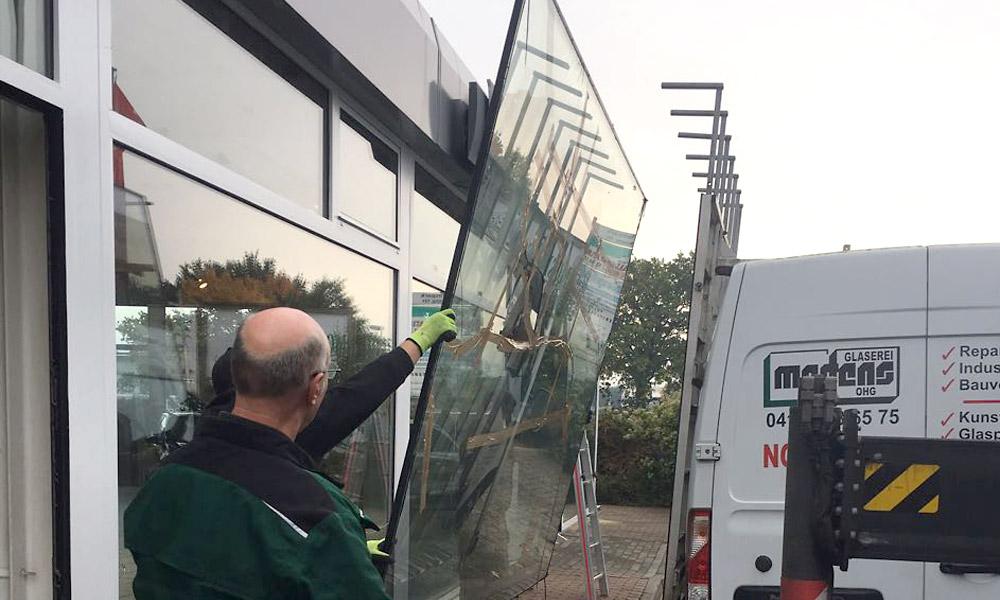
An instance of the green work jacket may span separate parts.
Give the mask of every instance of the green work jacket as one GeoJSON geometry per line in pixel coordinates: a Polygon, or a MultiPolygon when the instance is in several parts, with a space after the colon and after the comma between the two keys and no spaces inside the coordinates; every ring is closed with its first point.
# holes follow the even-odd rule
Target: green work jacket
{"type": "Polygon", "coordinates": [[[201,419],[193,442],[171,454],[127,509],[124,517],[125,543],[138,565],[133,587],[136,600],[389,600],[381,579],[368,554],[364,529],[374,526],[335,484],[316,471],[308,454],[279,431],[226,413],[201,419]]]}

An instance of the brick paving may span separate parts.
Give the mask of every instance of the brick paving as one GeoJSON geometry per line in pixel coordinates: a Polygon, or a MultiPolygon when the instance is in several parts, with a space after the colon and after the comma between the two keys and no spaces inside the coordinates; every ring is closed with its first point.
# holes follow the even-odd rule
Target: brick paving
{"type": "MultiPolygon", "coordinates": [[[[609,575],[610,600],[653,600],[659,598],[664,570],[669,509],[658,507],[628,507],[603,505],[600,510],[601,529],[609,575]]],[[[583,575],[582,552],[578,527],[574,525],[565,531],[557,542],[548,575],[543,581],[517,597],[522,600],[586,600],[583,575]]]]}

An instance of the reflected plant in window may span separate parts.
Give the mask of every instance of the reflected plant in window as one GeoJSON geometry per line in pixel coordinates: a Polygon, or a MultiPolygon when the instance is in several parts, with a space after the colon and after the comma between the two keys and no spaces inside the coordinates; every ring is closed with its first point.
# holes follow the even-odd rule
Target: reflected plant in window
{"type": "MultiPolygon", "coordinates": [[[[119,298],[142,299],[152,305],[155,295],[161,305],[191,307],[185,310],[172,309],[162,323],[171,343],[167,350],[182,365],[180,358],[192,348],[199,366],[208,362],[208,343],[231,342],[239,327],[251,311],[274,306],[294,307],[310,313],[325,326],[340,370],[353,373],[390,348],[391,342],[361,314],[346,290],[343,279],[325,278],[311,282],[298,275],[292,276],[279,269],[274,259],[260,257],[257,252],[247,252],[242,259],[223,262],[200,259],[182,265],[174,282],[162,282],[158,289],[131,287],[119,291],[119,298]]],[[[122,317],[118,324],[118,333],[127,344],[151,339],[149,318],[145,315],[122,317]]],[[[192,391],[196,398],[186,406],[191,410],[202,408],[211,397],[210,367],[197,370],[202,375],[192,391]]]]}

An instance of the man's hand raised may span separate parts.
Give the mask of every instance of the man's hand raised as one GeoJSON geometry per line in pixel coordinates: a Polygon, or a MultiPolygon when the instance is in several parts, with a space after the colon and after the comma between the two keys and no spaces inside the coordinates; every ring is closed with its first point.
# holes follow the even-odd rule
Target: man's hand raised
{"type": "Polygon", "coordinates": [[[438,340],[449,341],[454,340],[457,335],[457,329],[454,310],[449,308],[435,313],[426,318],[419,328],[408,337],[420,348],[421,353],[426,353],[438,340]]]}

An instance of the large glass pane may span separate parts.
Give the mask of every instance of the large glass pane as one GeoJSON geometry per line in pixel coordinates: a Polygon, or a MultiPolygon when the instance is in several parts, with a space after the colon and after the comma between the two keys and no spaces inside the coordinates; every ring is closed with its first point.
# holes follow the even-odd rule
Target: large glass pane
{"type": "Polygon", "coordinates": [[[0,0],[0,54],[47,76],[51,76],[51,29],[50,25],[51,0],[0,0]]]}
{"type": "MultiPolygon", "coordinates": [[[[114,75],[113,100],[114,110],[257,182],[280,195],[318,213],[323,210],[324,108],[282,77],[180,0],[113,0],[112,5],[112,36],[114,75]]],[[[276,53],[267,44],[257,39],[256,51],[276,53]]],[[[235,18],[230,20],[235,28],[240,22],[235,18]]]]}
{"type": "Polygon", "coordinates": [[[397,188],[398,154],[364,127],[356,120],[342,111],[338,140],[338,193],[336,197],[336,206],[340,212],[379,235],[392,240],[397,239],[397,188]]]}
{"type": "Polygon", "coordinates": [[[414,275],[443,288],[446,284],[459,232],[459,223],[440,207],[439,195],[450,194],[441,187],[421,186],[420,182],[428,178],[417,176],[415,180],[411,217],[412,231],[411,240],[411,268],[414,275]]]}
{"type": "Polygon", "coordinates": [[[558,10],[551,0],[527,0],[516,20],[511,55],[505,57],[505,80],[494,93],[500,105],[459,269],[453,305],[458,314],[459,339],[441,352],[428,398],[432,401],[418,446],[408,499],[409,539],[401,539],[411,559],[396,570],[395,582],[411,598],[511,598],[539,580],[547,571],[572,470],[595,395],[599,371],[644,202],[642,194],[558,10]]]}
{"type": "MultiPolygon", "coordinates": [[[[125,150],[115,148],[116,323],[118,382],[119,500],[123,509],[166,454],[189,441],[199,414],[214,395],[210,375],[214,362],[232,343],[237,328],[250,311],[279,304],[309,311],[326,330],[334,351],[335,385],[388,349],[393,335],[394,273],[386,268],[125,150]]],[[[392,474],[392,402],[386,402],[363,426],[324,459],[323,468],[344,484],[344,490],[377,522],[386,520],[392,474]]],[[[129,554],[122,552],[122,592],[129,590],[133,573],[129,554]]]]}

